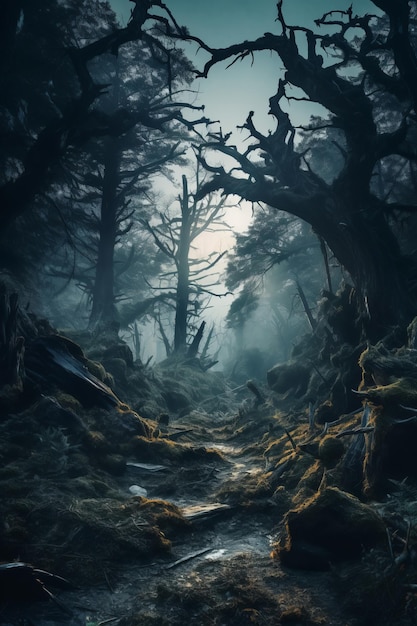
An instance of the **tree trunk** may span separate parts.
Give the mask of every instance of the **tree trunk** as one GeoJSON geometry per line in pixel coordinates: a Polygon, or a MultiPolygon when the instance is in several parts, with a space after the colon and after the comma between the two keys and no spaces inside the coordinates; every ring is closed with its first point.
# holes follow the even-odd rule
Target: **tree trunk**
{"type": "Polygon", "coordinates": [[[189,199],[187,179],[184,175],[182,179],[183,187],[183,195],[181,199],[181,222],[180,237],[176,259],[178,277],[176,295],[176,307],[174,337],[174,352],[184,352],[186,348],[189,294],[189,254],[191,241],[190,237],[191,221],[191,213],[189,205],[189,199]]]}
{"type": "Polygon", "coordinates": [[[116,317],[114,286],[114,251],[117,233],[117,189],[119,182],[120,152],[118,139],[109,138],[106,147],[105,165],[103,183],[103,190],[100,219],[98,251],[95,280],[92,296],[93,300],[90,318],[90,326],[114,321],[116,317]]]}
{"type": "Polygon", "coordinates": [[[192,358],[196,358],[199,348],[203,335],[206,323],[203,321],[200,325],[198,330],[189,348],[187,353],[188,357],[192,358]]]}
{"type": "Polygon", "coordinates": [[[325,241],[343,267],[349,272],[355,289],[359,304],[359,313],[367,338],[372,341],[376,341],[389,332],[395,326],[406,326],[417,313],[417,308],[414,297],[416,270],[412,262],[403,256],[397,241],[384,217],[380,215],[371,218],[369,207],[365,210],[357,210],[344,213],[345,217],[336,216],[334,212],[331,217],[312,224],[314,229],[325,241]]]}
{"type": "Polygon", "coordinates": [[[2,19],[0,25],[0,70],[1,72],[9,66],[10,67],[13,54],[14,54],[14,46],[19,18],[22,10],[22,2],[18,0],[4,0],[2,8],[2,19]]]}
{"type": "Polygon", "coordinates": [[[0,389],[5,385],[15,385],[19,386],[22,384],[23,364],[24,342],[23,338],[17,336],[16,328],[18,311],[18,300],[16,292],[9,295],[2,284],[0,287],[0,389]]]}

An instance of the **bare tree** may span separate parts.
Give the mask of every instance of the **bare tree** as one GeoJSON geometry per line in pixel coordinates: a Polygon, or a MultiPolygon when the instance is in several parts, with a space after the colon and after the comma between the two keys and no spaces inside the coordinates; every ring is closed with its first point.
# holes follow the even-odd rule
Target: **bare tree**
{"type": "MultiPolygon", "coordinates": [[[[280,66],[284,65],[284,76],[280,78],[276,94],[270,98],[270,114],[276,119],[276,129],[268,135],[260,132],[254,123],[254,113],[250,112],[243,126],[253,141],[245,151],[240,151],[223,139],[207,142],[201,151],[201,162],[214,176],[200,191],[198,197],[220,189],[225,194],[236,194],[249,201],[261,202],[294,215],[309,223],[350,275],[355,286],[359,311],[368,336],[380,337],[393,325],[406,323],[416,314],[417,264],[415,257],[405,256],[392,225],[396,215],[416,213],[417,203],[392,202],[374,192],[371,183],[378,164],[391,155],[397,155],[415,164],[417,155],[415,147],[417,90],[417,63],[410,24],[410,7],[406,0],[394,3],[375,0],[374,4],[386,12],[389,23],[370,15],[357,16],[351,11],[331,11],[315,22],[317,26],[326,26],[328,34],[320,34],[307,28],[288,25],[284,19],[282,0],[277,5],[281,34],[266,33],[254,41],[248,41],[220,49],[211,48],[198,38],[192,38],[211,56],[199,76],[205,77],[216,63],[232,59],[231,64],[263,50],[269,50],[278,56],[280,66]],[[297,99],[321,104],[328,111],[319,124],[327,129],[327,137],[337,145],[342,157],[342,165],[332,181],[324,180],[319,170],[310,166],[308,155],[297,150],[297,129],[282,104],[297,99]],[[232,167],[213,165],[209,157],[212,150],[233,159],[232,167]],[[291,96],[290,86],[302,91],[300,95],[291,96]],[[380,122],[387,111],[391,112],[387,123],[380,122]],[[305,38],[306,48],[299,46],[301,36],[305,38]],[[325,64],[323,54],[329,54],[325,64]]],[[[309,133],[319,132],[317,120],[303,131],[309,133]]]]}
{"type": "MultiPolygon", "coordinates": [[[[201,300],[203,296],[220,296],[225,294],[212,292],[212,288],[219,282],[207,282],[213,279],[213,271],[226,252],[219,253],[213,252],[206,258],[192,258],[193,249],[197,238],[215,228],[218,232],[225,227],[224,220],[224,200],[211,194],[197,201],[196,194],[190,194],[187,177],[183,175],[182,180],[182,194],[177,198],[180,210],[179,214],[159,213],[160,222],[154,223],[144,220],[143,224],[152,236],[156,246],[165,256],[169,263],[173,264],[175,270],[166,272],[163,279],[169,283],[176,280],[175,299],[174,352],[185,352],[190,325],[190,318],[199,318],[201,314],[201,300]]],[[[199,170],[197,170],[196,189],[198,193],[202,183],[199,179],[199,170]]]]}
{"type": "MultiPolygon", "coordinates": [[[[184,31],[177,23],[168,8],[159,0],[136,1],[128,26],[121,28],[110,22],[105,34],[90,43],[82,45],[71,40],[75,33],[70,32],[61,44],[54,68],[50,68],[51,58],[45,59],[46,74],[40,77],[45,90],[45,104],[40,123],[30,128],[30,119],[34,112],[29,111],[24,124],[18,124],[26,108],[25,94],[21,95],[23,105],[12,108],[6,98],[3,109],[4,123],[8,128],[7,137],[10,147],[17,143],[24,148],[11,164],[10,155],[6,155],[6,162],[0,182],[0,232],[32,206],[35,199],[50,186],[57,174],[61,160],[72,149],[80,149],[89,139],[108,136],[119,137],[139,123],[161,130],[167,122],[176,119],[187,124],[178,106],[155,117],[145,103],[134,110],[122,107],[107,113],[97,105],[106,93],[108,85],[97,80],[92,69],[95,61],[109,55],[117,56],[120,49],[128,43],[140,41],[146,47],[164,58],[167,74],[167,82],[170,82],[171,56],[166,37],[159,37],[154,28],[158,25],[168,28],[171,33],[179,35],[184,31]],[[56,97],[54,80],[58,74],[61,81],[66,79],[67,93],[59,101],[56,97]],[[153,7],[161,8],[161,15],[152,14],[153,7]],[[54,71],[55,75],[47,75],[48,70],[54,71]],[[22,140],[22,131],[26,131],[26,136],[22,140]]],[[[0,73],[0,85],[4,93],[16,91],[15,80],[22,68],[16,65],[14,49],[19,36],[19,20],[26,8],[22,2],[6,2],[1,30],[2,34],[0,73]]],[[[33,34],[29,33],[28,46],[33,45],[33,34]]],[[[58,2],[55,9],[65,10],[58,2]]],[[[26,18],[23,22],[23,30],[26,26],[26,18]]]]}

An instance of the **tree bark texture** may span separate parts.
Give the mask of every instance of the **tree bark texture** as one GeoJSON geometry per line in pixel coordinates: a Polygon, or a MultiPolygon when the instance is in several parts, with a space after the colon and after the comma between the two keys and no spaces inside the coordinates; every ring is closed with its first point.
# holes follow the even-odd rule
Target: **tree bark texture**
{"type": "MultiPolygon", "coordinates": [[[[307,55],[300,54],[295,29],[285,24],[278,4],[282,35],[267,33],[259,39],[216,50],[205,48],[212,55],[200,75],[206,76],[213,65],[230,58],[241,58],[256,51],[267,50],[276,52],[285,69],[284,79],[279,81],[277,93],[270,99],[270,113],[277,121],[276,131],[264,136],[253,123],[253,113],[249,114],[244,127],[256,141],[261,159],[255,163],[254,159],[221,141],[208,143],[208,148],[214,148],[235,160],[246,176],[233,176],[233,170],[211,166],[201,159],[214,176],[200,195],[222,189],[227,194],[236,194],[249,201],[262,203],[304,219],[327,244],[337,259],[350,275],[356,289],[359,312],[369,339],[374,340],[384,335],[394,326],[407,324],[417,312],[417,268],[415,262],[403,256],[397,239],[391,228],[388,216],[394,213],[391,204],[373,194],[371,183],[374,171],[380,161],[389,155],[404,154],[416,159],[407,134],[411,123],[407,118],[387,132],[381,132],[376,123],[375,102],[365,81],[352,81],[337,69],[355,55],[341,25],[341,32],[327,39],[306,30],[307,55]],[[320,103],[329,113],[329,121],[323,120],[326,128],[333,128],[343,137],[339,146],[344,159],[343,165],[332,182],[328,183],[317,173],[303,164],[303,157],[295,148],[295,131],[288,114],[280,107],[281,100],[287,98],[286,84],[300,88],[308,101],[320,103]],[[322,56],[317,53],[320,38],[325,48],[333,43],[340,52],[341,64],[324,65],[322,56]]],[[[384,67],[371,55],[373,43],[367,18],[363,17],[365,43],[356,57],[368,74],[373,87],[387,90],[387,95],[396,98],[402,108],[404,98],[412,109],[417,72],[416,56],[410,47],[408,2],[391,3],[380,0],[376,3],[387,12],[392,26],[387,41],[387,50],[391,49],[400,74],[394,85],[384,67]]],[[[415,205],[401,209],[415,212],[415,205]]]]}
{"type": "Polygon", "coordinates": [[[107,140],[103,184],[103,192],[101,206],[98,251],[95,280],[92,297],[92,309],[90,317],[90,326],[113,321],[116,316],[114,286],[114,251],[117,234],[117,212],[118,208],[117,191],[119,180],[120,154],[118,138],[110,138],[107,140]]]}
{"type": "Polygon", "coordinates": [[[0,290],[0,389],[6,385],[20,385],[22,381],[23,365],[24,341],[22,337],[18,337],[16,332],[18,309],[18,299],[16,293],[8,294],[5,288],[1,285],[0,290]]]}
{"type": "Polygon", "coordinates": [[[186,347],[188,311],[189,293],[189,254],[191,242],[191,231],[192,217],[189,202],[189,198],[187,178],[184,175],[182,179],[183,191],[181,201],[181,223],[180,236],[176,258],[178,277],[176,295],[176,307],[174,337],[174,352],[180,352],[185,351],[186,347]]]}

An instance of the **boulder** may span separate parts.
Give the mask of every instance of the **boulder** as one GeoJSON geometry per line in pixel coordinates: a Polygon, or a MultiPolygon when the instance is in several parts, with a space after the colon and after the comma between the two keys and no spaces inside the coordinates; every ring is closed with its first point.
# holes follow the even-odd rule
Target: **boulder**
{"type": "Polygon", "coordinates": [[[334,487],[327,487],[317,493],[298,507],[288,512],[285,519],[286,535],[278,549],[278,555],[283,564],[294,568],[323,570],[328,569],[331,564],[359,557],[364,550],[386,542],[385,526],[382,520],[372,508],[353,496],[334,487]]]}

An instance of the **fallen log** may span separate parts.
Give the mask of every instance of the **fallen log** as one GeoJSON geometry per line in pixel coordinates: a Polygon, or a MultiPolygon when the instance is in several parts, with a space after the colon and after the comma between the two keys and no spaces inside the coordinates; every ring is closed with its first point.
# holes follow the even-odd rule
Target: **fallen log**
{"type": "Polygon", "coordinates": [[[53,385],[78,399],[85,407],[98,406],[104,408],[110,408],[121,405],[120,401],[110,388],[90,372],[86,365],[87,360],[79,346],[68,339],[59,335],[52,335],[37,338],[31,342],[26,351],[25,360],[26,378],[42,390],[47,390],[53,385]]]}

